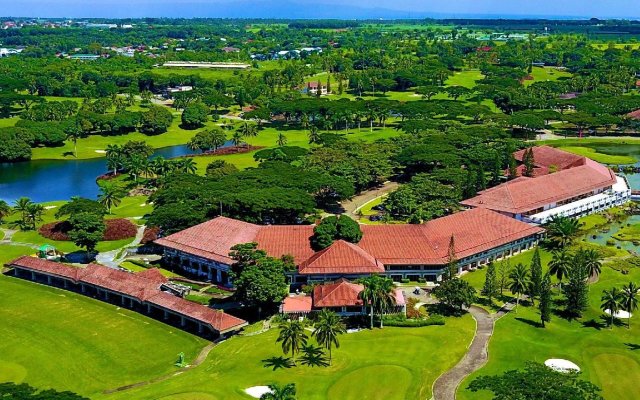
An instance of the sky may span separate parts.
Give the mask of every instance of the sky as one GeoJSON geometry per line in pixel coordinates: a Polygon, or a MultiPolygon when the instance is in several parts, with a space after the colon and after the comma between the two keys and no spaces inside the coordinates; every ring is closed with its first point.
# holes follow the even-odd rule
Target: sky
{"type": "Polygon", "coordinates": [[[178,0],[0,0],[0,16],[51,17],[105,17],[109,18],[144,17],[184,17],[311,18],[388,18],[461,17],[523,17],[536,18],[540,17],[563,18],[615,18],[640,19],[640,0],[374,0],[178,0]]]}

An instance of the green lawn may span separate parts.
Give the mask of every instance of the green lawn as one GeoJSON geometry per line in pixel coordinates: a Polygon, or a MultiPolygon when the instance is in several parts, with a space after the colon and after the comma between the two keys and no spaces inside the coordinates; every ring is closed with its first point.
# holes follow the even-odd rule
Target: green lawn
{"type": "Polygon", "coordinates": [[[314,368],[302,366],[290,369],[273,371],[262,366],[261,360],[282,354],[280,346],[275,343],[277,332],[273,330],[267,333],[249,337],[235,337],[215,347],[204,364],[175,378],[146,387],[108,396],[113,399],[152,398],[157,399],[249,399],[243,390],[249,387],[274,383],[296,382],[299,398],[307,400],[322,399],[423,399],[431,397],[431,384],[441,373],[454,365],[464,354],[473,334],[475,325],[471,317],[467,315],[457,319],[447,319],[446,325],[420,328],[387,328],[344,335],[340,337],[341,347],[334,351],[333,366],[326,368],[314,368]]]}
{"type": "MultiPolygon", "coordinates": [[[[124,268],[132,272],[140,272],[145,271],[148,269],[133,263],[129,261],[125,261],[120,264],[120,267],[124,268]]],[[[159,268],[160,273],[166,277],[169,278],[177,277],[181,275],[179,275],[171,271],[169,271],[165,269],[159,268]]]]}
{"type": "Polygon", "coordinates": [[[18,117],[13,117],[9,118],[0,118],[0,128],[11,127],[12,127],[16,124],[19,119],[18,117]]]}
{"type": "Polygon", "coordinates": [[[36,253],[36,250],[30,247],[9,245],[4,244],[0,244],[0,268],[6,263],[24,255],[31,255],[36,253]]]}
{"type": "Polygon", "coordinates": [[[640,241],[640,225],[636,224],[631,225],[623,227],[619,232],[613,235],[614,239],[625,241],[640,241]]]}
{"type": "Polygon", "coordinates": [[[445,81],[445,86],[463,86],[469,88],[475,87],[478,81],[484,78],[483,74],[478,70],[465,70],[467,71],[456,72],[445,81]]]}
{"type": "MultiPolygon", "coordinates": [[[[148,204],[146,196],[136,196],[132,197],[125,197],[119,206],[112,209],[112,214],[106,216],[106,218],[127,218],[142,217],[148,214],[152,211],[152,205],[148,204]]],[[[73,252],[81,249],[69,241],[57,241],[46,238],[39,234],[37,230],[33,231],[18,231],[12,236],[12,241],[39,245],[47,243],[52,245],[62,252],[73,252]]],[[[66,203],[65,201],[56,201],[52,202],[42,203],[43,206],[47,207],[42,217],[42,222],[37,226],[56,221],[55,214],[62,205],[66,203]]],[[[108,251],[120,248],[132,242],[133,238],[120,240],[99,242],[97,248],[98,251],[108,251]]],[[[10,223],[19,219],[19,215],[13,214],[6,218],[3,227],[8,227],[10,223]]],[[[138,220],[134,222],[143,222],[138,220]]]]}
{"type": "Polygon", "coordinates": [[[531,75],[533,78],[533,80],[524,80],[524,86],[528,86],[536,82],[545,81],[553,81],[557,80],[561,78],[567,78],[572,76],[572,74],[568,72],[549,67],[533,67],[531,75]]]}
{"type": "Polygon", "coordinates": [[[634,156],[619,155],[612,155],[601,153],[594,149],[589,147],[581,146],[559,146],[558,148],[565,151],[587,157],[591,159],[600,163],[609,164],[632,164],[638,161],[634,156]]]}
{"type": "MultiPolygon", "coordinates": [[[[104,149],[110,144],[114,144],[121,145],[131,140],[138,141],[144,141],[151,146],[155,148],[160,148],[183,144],[187,143],[199,130],[185,130],[180,128],[180,114],[174,112],[174,119],[172,124],[166,133],[152,136],[136,132],[130,133],[126,135],[112,136],[106,136],[94,135],[77,140],[78,159],[84,159],[104,157],[104,149]]],[[[41,147],[33,149],[32,159],[74,159],[73,153],[74,149],[73,141],[66,141],[64,146],[58,147],[41,147]]],[[[213,127],[215,124],[211,120],[206,126],[213,127]]]]}
{"type": "Polygon", "coordinates": [[[9,277],[0,276],[2,291],[0,298],[0,320],[9,322],[0,325],[0,381],[26,382],[40,388],[51,387],[60,390],[70,390],[95,398],[105,389],[117,387],[176,371],[174,364],[178,353],[185,352],[187,362],[193,359],[207,342],[197,337],[130,311],[73,293],[9,277]]]}
{"type": "Polygon", "coordinates": [[[570,322],[554,315],[550,324],[544,329],[537,326],[539,316],[535,308],[527,307],[520,307],[517,313],[512,312],[497,322],[495,331],[489,346],[489,363],[462,383],[458,398],[464,400],[492,398],[488,393],[473,393],[464,389],[475,376],[497,374],[507,370],[521,368],[529,360],[543,362],[549,358],[564,358],[575,362],[584,371],[584,378],[603,388],[603,397],[608,400],[620,400],[632,398],[629,394],[637,392],[636,382],[640,374],[640,353],[636,349],[640,342],[640,320],[637,315],[633,317],[630,331],[620,326],[610,330],[602,325],[602,313],[599,308],[602,291],[631,281],[638,282],[640,278],[640,269],[634,269],[626,276],[609,268],[604,268],[599,281],[590,287],[590,307],[582,320],[570,322]]]}

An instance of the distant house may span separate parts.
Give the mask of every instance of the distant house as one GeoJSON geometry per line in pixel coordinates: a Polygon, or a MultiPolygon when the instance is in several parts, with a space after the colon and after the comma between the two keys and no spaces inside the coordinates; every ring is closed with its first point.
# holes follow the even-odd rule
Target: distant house
{"type": "Polygon", "coordinates": [[[74,54],[68,57],[71,59],[76,60],[87,61],[91,61],[99,59],[100,57],[99,55],[87,54],[74,54]]]}
{"type": "Polygon", "coordinates": [[[226,53],[236,53],[240,52],[240,49],[235,47],[231,47],[227,46],[222,48],[222,51],[226,53]]]}
{"type": "Polygon", "coordinates": [[[640,109],[636,110],[627,114],[627,117],[631,119],[638,120],[640,120],[640,109]]]}
{"type": "Polygon", "coordinates": [[[318,90],[320,90],[320,95],[327,95],[328,93],[328,89],[326,85],[322,84],[319,86],[318,82],[309,82],[307,85],[307,93],[312,95],[316,95],[318,94],[318,90]]]}
{"type": "MultiPolygon", "coordinates": [[[[342,316],[348,316],[363,315],[367,314],[367,308],[360,297],[360,293],[365,289],[363,285],[351,282],[346,279],[342,278],[332,283],[315,286],[311,296],[301,295],[292,295],[285,298],[279,310],[285,314],[304,316],[310,313],[324,309],[328,309],[342,316]]],[[[404,295],[401,289],[394,289],[395,306],[388,310],[388,314],[403,313],[407,310],[404,295]]]]}

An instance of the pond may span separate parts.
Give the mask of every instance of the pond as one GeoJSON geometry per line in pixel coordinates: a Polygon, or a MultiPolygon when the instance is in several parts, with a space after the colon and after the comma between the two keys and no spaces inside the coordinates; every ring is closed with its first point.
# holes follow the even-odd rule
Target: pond
{"type": "MultiPolygon", "coordinates": [[[[74,196],[78,196],[95,199],[100,191],[96,182],[97,177],[107,172],[105,157],[85,160],[37,160],[15,163],[0,163],[0,200],[4,200],[10,203],[21,197],[27,197],[36,202],[46,202],[60,200],[66,200],[74,196]]],[[[185,144],[158,149],[151,158],[161,156],[168,158],[181,156],[194,153],[185,144]]],[[[231,145],[229,141],[225,146],[231,145]]]]}
{"type": "Polygon", "coordinates": [[[615,241],[615,246],[618,246],[622,249],[634,252],[638,250],[638,246],[634,245],[632,241],[624,241],[613,238],[613,235],[617,234],[620,230],[628,224],[635,225],[640,224],[640,215],[631,215],[621,220],[608,224],[606,228],[601,230],[597,229],[592,230],[588,234],[584,236],[588,242],[594,243],[602,246],[606,246],[608,241],[612,239],[615,241]]]}
{"type": "MultiPolygon", "coordinates": [[[[639,160],[640,160],[640,144],[610,143],[589,143],[584,146],[593,149],[600,153],[611,155],[624,155],[631,156],[639,160]]],[[[640,173],[633,174],[625,174],[632,190],[640,190],[640,173]]],[[[640,168],[640,161],[639,161],[632,165],[640,168]]]]}

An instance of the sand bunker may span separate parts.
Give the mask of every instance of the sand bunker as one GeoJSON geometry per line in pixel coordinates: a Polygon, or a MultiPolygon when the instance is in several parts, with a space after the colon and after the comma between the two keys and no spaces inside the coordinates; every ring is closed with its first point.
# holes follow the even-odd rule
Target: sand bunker
{"type": "Polygon", "coordinates": [[[263,395],[267,393],[270,393],[271,391],[268,386],[256,386],[245,389],[245,392],[250,396],[258,399],[263,395]]]}
{"type": "Polygon", "coordinates": [[[570,361],[562,359],[547,359],[544,364],[548,367],[558,372],[566,373],[571,372],[579,372],[580,368],[574,363],[570,361]]]}

